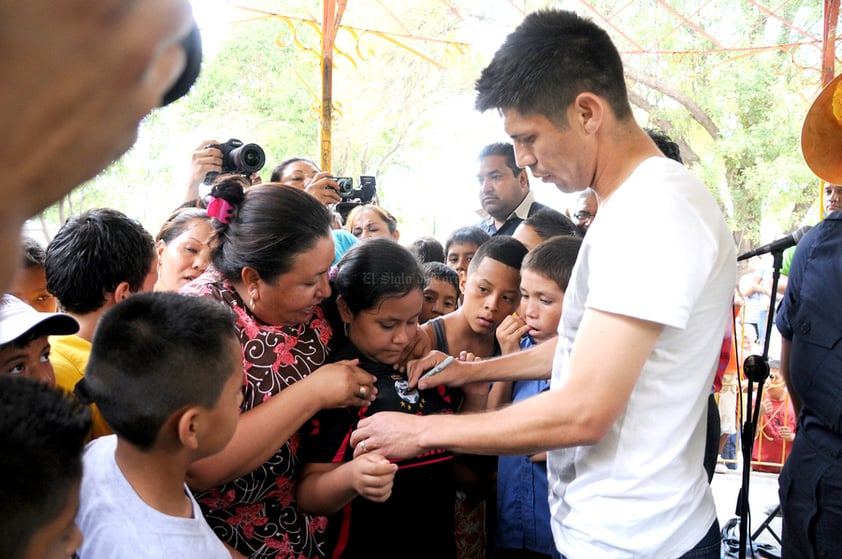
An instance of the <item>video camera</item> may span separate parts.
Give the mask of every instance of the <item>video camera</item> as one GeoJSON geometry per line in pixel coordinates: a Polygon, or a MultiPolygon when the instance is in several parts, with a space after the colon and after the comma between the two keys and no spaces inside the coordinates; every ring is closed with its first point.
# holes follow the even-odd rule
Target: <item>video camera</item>
{"type": "Polygon", "coordinates": [[[372,201],[376,194],[376,180],[374,176],[359,176],[359,187],[354,188],[354,182],[352,177],[333,177],[339,187],[339,194],[342,199],[335,208],[344,221],[352,208],[357,206],[366,204],[372,201]]]}
{"type": "MultiPolygon", "coordinates": [[[[223,173],[229,173],[240,174],[248,176],[261,170],[265,164],[265,153],[259,145],[252,143],[245,144],[239,140],[233,138],[222,144],[210,144],[205,147],[215,148],[221,151],[223,158],[221,167],[223,173]]],[[[211,183],[221,173],[212,171],[207,173],[204,182],[211,183]]]]}

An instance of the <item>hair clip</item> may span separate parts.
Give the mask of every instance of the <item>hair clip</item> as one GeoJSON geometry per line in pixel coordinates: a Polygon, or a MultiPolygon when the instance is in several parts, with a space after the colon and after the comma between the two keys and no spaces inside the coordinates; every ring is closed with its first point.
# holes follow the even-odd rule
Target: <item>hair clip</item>
{"type": "Polygon", "coordinates": [[[230,203],[226,200],[221,198],[210,196],[206,212],[208,216],[214,217],[223,224],[228,224],[234,213],[234,209],[230,203]]]}

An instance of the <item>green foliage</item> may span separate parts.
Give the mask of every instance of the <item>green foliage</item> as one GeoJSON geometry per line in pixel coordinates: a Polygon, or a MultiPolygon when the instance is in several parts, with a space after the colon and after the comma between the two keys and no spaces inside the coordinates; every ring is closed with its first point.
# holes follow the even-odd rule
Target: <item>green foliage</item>
{"type": "MultiPolygon", "coordinates": [[[[756,244],[769,227],[782,232],[815,219],[818,183],[801,160],[798,142],[803,116],[816,93],[818,53],[803,33],[780,22],[786,19],[813,36],[821,36],[821,6],[814,0],[798,0],[783,4],[772,18],[754,2],[726,0],[669,2],[670,10],[654,0],[638,1],[601,0],[589,2],[601,15],[594,19],[608,30],[623,54],[630,75],[645,76],[645,81],[628,80],[640,124],[661,128],[686,147],[685,158],[718,199],[740,243],[756,244]]],[[[418,0],[389,4],[392,15],[376,3],[349,0],[334,52],[333,173],[345,175],[376,174],[381,200],[408,227],[445,236],[441,214],[449,204],[465,205],[465,216],[476,201],[458,202],[457,191],[472,191],[472,173],[453,173],[450,168],[472,166],[475,148],[504,137],[494,114],[481,121],[472,108],[473,83],[495,47],[483,45],[492,38],[500,42],[521,16],[516,5],[503,0],[451,1],[452,11],[440,3],[418,0]],[[474,48],[459,49],[443,42],[473,37],[474,48]],[[385,37],[371,30],[396,29],[401,36],[385,37]],[[420,184],[425,188],[413,197],[403,192],[420,184]],[[419,37],[436,38],[439,42],[421,41],[419,37]],[[461,150],[455,162],[454,146],[461,150]]],[[[229,25],[189,96],[143,120],[137,144],[119,161],[44,213],[48,238],[68,215],[103,204],[116,207],[143,221],[153,234],[169,211],[181,202],[192,150],[205,141],[235,138],[260,144],[267,153],[266,180],[275,163],[294,154],[319,160],[318,116],[320,91],[319,40],[316,30],[299,20],[322,16],[320,0],[254,0],[248,4],[300,19],[272,17],[229,25]]],[[[594,16],[574,2],[529,1],[522,3],[527,11],[558,4],[594,16]]]]}

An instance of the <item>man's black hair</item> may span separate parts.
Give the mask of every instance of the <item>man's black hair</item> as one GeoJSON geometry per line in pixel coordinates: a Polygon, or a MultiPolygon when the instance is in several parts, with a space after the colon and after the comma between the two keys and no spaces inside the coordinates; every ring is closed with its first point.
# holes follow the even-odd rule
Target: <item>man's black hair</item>
{"type": "Polygon", "coordinates": [[[491,238],[489,234],[478,226],[464,226],[453,231],[445,244],[445,256],[452,244],[456,244],[471,243],[480,246],[491,238]]]}
{"type": "Polygon", "coordinates": [[[567,129],[567,109],[581,92],[591,92],[607,100],[618,120],[632,118],[620,55],[606,32],[591,21],[572,12],[555,10],[541,10],[528,15],[497,51],[491,63],[485,68],[476,84],[476,108],[481,111],[492,109],[513,109],[522,114],[541,114],[560,128],[567,129]]]}
{"type": "Polygon", "coordinates": [[[503,142],[497,142],[485,146],[481,151],[478,158],[480,160],[493,156],[500,156],[505,158],[507,167],[509,167],[515,178],[519,177],[524,171],[524,169],[518,166],[515,157],[514,147],[511,143],[503,142]]]}

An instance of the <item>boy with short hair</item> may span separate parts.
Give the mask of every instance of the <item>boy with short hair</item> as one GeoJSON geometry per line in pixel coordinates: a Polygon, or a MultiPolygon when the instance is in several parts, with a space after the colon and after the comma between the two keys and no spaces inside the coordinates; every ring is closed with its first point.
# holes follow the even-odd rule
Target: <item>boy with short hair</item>
{"type": "MultiPolygon", "coordinates": [[[[582,242],[581,238],[570,236],[556,236],[539,244],[526,255],[521,268],[521,300],[519,313],[507,317],[497,330],[497,337],[503,354],[512,353],[556,338],[563,307],[563,299],[582,242]]],[[[500,456],[498,460],[497,493],[497,534],[498,556],[502,558],[531,557],[559,557],[552,538],[548,500],[548,484],[545,453],[530,456],[500,456]]],[[[489,397],[489,408],[493,409],[540,393],[550,388],[548,379],[510,382],[495,382],[489,397]]]]}
{"type": "Polygon", "coordinates": [[[479,247],[492,237],[478,226],[467,226],[455,229],[445,243],[445,264],[456,271],[460,276],[460,281],[463,275],[467,273],[468,267],[479,247]]]}
{"type": "MultiPolygon", "coordinates": [[[[495,332],[499,324],[517,308],[520,298],[520,266],[527,251],[522,243],[509,236],[495,236],[486,241],[478,248],[467,269],[467,275],[460,276],[460,286],[464,300],[456,311],[428,322],[419,328],[420,341],[413,350],[414,356],[426,355],[431,349],[458,356],[462,352],[468,352],[476,358],[485,358],[500,354],[495,332]]],[[[493,502],[493,470],[496,462],[493,458],[461,455],[457,459],[456,468],[458,484],[456,514],[456,534],[457,556],[462,557],[486,554],[486,543],[493,546],[493,538],[485,529],[493,525],[493,515],[486,510],[486,502],[493,502]]],[[[479,385],[462,389],[488,392],[486,387],[479,385]]]]}
{"type": "Polygon", "coordinates": [[[523,244],[511,237],[499,236],[490,238],[478,248],[468,267],[466,276],[460,279],[460,287],[463,293],[463,303],[455,312],[430,321],[419,330],[426,335],[413,351],[414,356],[424,356],[432,349],[455,355],[465,351],[481,358],[488,357],[499,353],[494,332],[503,319],[516,310],[520,297],[520,265],[527,251],[523,244]]]}
{"type": "Polygon", "coordinates": [[[82,451],[90,426],[90,416],[88,410],[63,391],[46,383],[16,375],[0,375],[0,503],[0,557],[18,559],[40,559],[48,557],[71,557],[81,543],[82,535],[73,520],[79,500],[79,483],[82,476],[82,451]]]}
{"type": "Polygon", "coordinates": [[[459,292],[459,275],[452,269],[440,262],[427,262],[422,265],[425,278],[425,286],[423,292],[423,301],[421,314],[419,318],[419,324],[423,324],[434,318],[448,314],[458,309],[459,292]]]}
{"type": "Polygon", "coordinates": [[[76,520],[86,537],[79,554],[84,559],[106,557],[178,557],[227,558],[231,555],[206,522],[184,481],[189,464],[219,451],[230,441],[239,419],[244,374],[232,316],[226,308],[208,300],[168,292],[140,293],[111,308],[101,319],[94,337],[86,376],[75,389],[80,398],[94,401],[116,434],[93,440],[85,451],[80,507],[76,520]]]}
{"type": "Polygon", "coordinates": [[[45,266],[46,252],[39,242],[32,238],[24,235],[21,240],[21,258],[20,265],[7,292],[30,305],[39,312],[56,312],[56,299],[47,289],[45,266]]]}
{"type": "Polygon", "coordinates": [[[39,312],[13,295],[5,294],[0,301],[0,374],[7,373],[31,378],[55,386],[54,370],[50,361],[50,346],[48,335],[69,335],[78,331],[79,325],[73,318],[66,314],[39,312]]]}
{"type": "MultiPolygon", "coordinates": [[[[80,328],[76,335],[52,337],[52,359],[57,385],[70,392],[83,377],[91,348],[91,341],[99,319],[104,312],[133,293],[152,290],[157,279],[155,241],[139,222],[114,209],[100,208],[85,212],[68,220],[48,245],[45,264],[48,290],[56,296],[63,310],[79,322],[80,328]]],[[[112,433],[96,407],[92,406],[92,438],[112,433]]]]}

